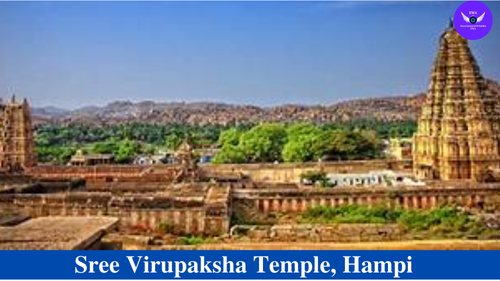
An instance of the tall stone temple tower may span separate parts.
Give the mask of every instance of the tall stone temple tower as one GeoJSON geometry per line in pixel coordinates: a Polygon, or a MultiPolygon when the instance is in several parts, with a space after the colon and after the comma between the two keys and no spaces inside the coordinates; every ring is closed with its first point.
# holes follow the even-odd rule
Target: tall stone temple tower
{"type": "Polygon", "coordinates": [[[449,28],[441,35],[438,53],[432,71],[430,85],[418,122],[418,129],[413,141],[414,174],[420,179],[461,180],[484,181],[487,174],[500,168],[500,112],[499,97],[489,90],[477,64],[468,46],[468,41],[459,35],[451,23],[449,28]]]}
{"type": "Polygon", "coordinates": [[[13,96],[10,103],[5,103],[0,100],[0,171],[18,172],[35,165],[36,160],[34,152],[34,144],[32,132],[30,107],[26,99],[22,102],[17,102],[13,96]]]}

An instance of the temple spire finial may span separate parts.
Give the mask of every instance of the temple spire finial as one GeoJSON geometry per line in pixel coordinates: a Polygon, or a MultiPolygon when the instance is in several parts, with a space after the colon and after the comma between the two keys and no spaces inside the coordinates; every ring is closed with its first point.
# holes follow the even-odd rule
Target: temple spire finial
{"type": "Polygon", "coordinates": [[[11,99],[11,103],[15,103],[16,99],[15,93],[16,93],[15,85],[12,85],[11,88],[11,92],[12,94],[11,99]]]}
{"type": "Polygon", "coordinates": [[[454,26],[453,17],[450,17],[449,19],[448,28],[454,28],[454,26]]]}

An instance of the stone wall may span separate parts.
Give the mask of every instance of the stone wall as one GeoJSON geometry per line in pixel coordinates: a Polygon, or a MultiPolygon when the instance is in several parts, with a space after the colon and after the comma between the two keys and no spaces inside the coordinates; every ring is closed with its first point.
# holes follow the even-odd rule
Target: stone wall
{"type": "Polygon", "coordinates": [[[126,192],[131,193],[144,192],[148,193],[157,192],[161,192],[167,190],[171,184],[167,182],[152,182],[130,181],[107,182],[97,181],[87,181],[85,190],[89,192],[110,192],[117,193],[121,192],[126,193],[126,192]]]}
{"type": "Polygon", "coordinates": [[[171,197],[156,193],[115,195],[110,193],[98,192],[79,192],[48,194],[6,194],[0,195],[0,203],[3,208],[15,211],[22,214],[34,217],[53,216],[111,216],[121,218],[121,227],[126,228],[137,227],[155,229],[162,223],[168,224],[172,231],[177,234],[198,234],[217,235],[227,233],[229,229],[230,210],[229,205],[229,189],[224,187],[210,187],[205,197],[171,197]]]}
{"type": "Polygon", "coordinates": [[[0,194],[17,193],[50,193],[67,191],[79,189],[84,187],[85,181],[81,179],[71,180],[47,181],[34,181],[30,179],[29,180],[14,182],[0,182],[0,194]]]}
{"type": "Polygon", "coordinates": [[[369,172],[374,170],[395,169],[402,169],[403,163],[399,161],[379,160],[371,161],[344,161],[340,162],[306,163],[254,164],[219,164],[215,165],[211,164],[199,166],[204,170],[209,171],[210,173],[223,175],[226,174],[240,174],[246,176],[255,182],[278,183],[298,183],[300,180],[300,175],[307,171],[322,169],[325,173],[358,173],[369,172]]]}
{"type": "Polygon", "coordinates": [[[151,183],[144,190],[138,182],[123,186],[112,183],[96,183],[85,190],[76,190],[52,193],[8,193],[0,194],[0,205],[3,209],[15,211],[21,214],[34,217],[49,216],[84,216],[107,215],[121,218],[122,227],[141,227],[151,229],[157,228],[162,223],[169,225],[176,234],[202,234],[217,235],[229,233],[230,217],[237,223],[257,221],[274,213],[287,213],[291,215],[303,212],[309,208],[316,206],[337,206],[349,204],[362,204],[367,205],[386,204],[392,206],[401,206],[405,208],[431,208],[442,204],[449,203],[471,208],[481,208],[491,206],[497,207],[500,202],[500,186],[496,184],[483,184],[471,186],[461,184],[443,186],[431,185],[427,187],[402,187],[398,188],[380,187],[318,189],[301,189],[294,185],[284,189],[282,185],[270,184],[270,188],[266,188],[266,184],[251,185],[247,188],[236,187],[231,184],[190,184],[168,185],[157,183],[151,183]]]}
{"type": "Polygon", "coordinates": [[[231,189],[227,186],[217,186],[209,189],[205,202],[205,228],[204,233],[213,234],[225,234],[229,232],[230,225],[231,211],[231,202],[230,198],[231,194],[231,189]]]}
{"type": "Polygon", "coordinates": [[[255,221],[267,216],[272,213],[301,213],[314,206],[338,206],[352,204],[370,205],[385,204],[392,206],[401,206],[405,208],[432,208],[444,204],[451,204],[471,208],[481,208],[500,204],[500,186],[495,184],[489,185],[484,184],[475,188],[465,187],[451,187],[445,188],[423,187],[389,188],[376,187],[362,188],[345,188],[298,190],[291,189],[277,190],[233,190],[233,209],[234,215],[243,221],[255,221]]]}
{"type": "Polygon", "coordinates": [[[298,224],[296,225],[253,226],[241,225],[237,225],[231,228],[231,237],[239,237],[243,236],[253,242],[313,242],[317,243],[326,242],[364,242],[389,241],[402,240],[403,234],[397,225],[393,224],[347,224],[325,225],[318,225],[298,224]]]}
{"type": "MultiPolygon", "coordinates": [[[[385,160],[375,160],[371,161],[350,161],[317,163],[263,164],[205,164],[199,165],[202,174],[233,177],[236,175],[244,176],[255,182],[276,183],[297,183],[300,179],[300,175],[307,171],[322,169],[324,171],[328,173],[361,173],[375,170],[394,169],[402,169],[403,163],[399,161],[385,160]]],[[[88,181],[125,181],[158,182],[172,181],[182,169],[179,165],[154,165],[150,166],[128,165],[104,165],[100,166],[39,166],[31,168],[28,173],[35,178],[55,179],[84,178],[88,181]]]]}
{"type": "Polygon", "coordinates": [[[29,175],[16,174],[12,174],[1,172],[0,173],[0,183],[3,184],[23,183],[29,182],[33,180],[32,177],[28,176],[29,175]]]}
{"type": "MultiPolygon", "coordinates": [[[[95,191],[124,192],[136,192],[139,190],[142,192],[157,192],[169,190],[176,184],[169,182],[153,182],[133,181],[127,180],[129,181],[115,181],[111,182],[93,181],[86,181],[86,190],[94,192],[95,191]]],[[[273,189],[281,190],[284,189],[298,189],[300,185],[292,183],[271,183],[249,182],[221,182],[216,185],[228,187],[232,189],[252,190],[273,189]]],[[[190,183],[186,184],[190,186],[190,183]]]]}
{"type": "Polygon", "coordinates": [[[176,165],[160,165],[150,166],[128,165],[103,165],[99,166],[38,166],[31,168],[28,172],[28,174],[39,179],[60,179],[83,178],[89,181],[109,182],[118,180],[123,181],[158,182],[171,181],[180,170],[180,167],[176,165]]]}

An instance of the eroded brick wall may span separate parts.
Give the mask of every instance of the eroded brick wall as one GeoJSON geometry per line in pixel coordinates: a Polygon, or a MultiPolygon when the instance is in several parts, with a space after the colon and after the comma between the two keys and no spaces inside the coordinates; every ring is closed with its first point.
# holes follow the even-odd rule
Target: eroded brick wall
{"type": "Polygon", "coordinates": [[[41,179],[60,179],[83,178],[89,181],[96,181],[100,182],[105,181],[117,181],[156,182],[171,181],[180,170],[180,166],[174,165],[140,166],[135,165],[103,165],[99,166],[38,166],[31,168],[28,172],[29,175],[41,179]]]}
{"type": "MultiPolygon", "coordinates": [[[[205,173],[211,175],[243,175],[255,182],[280,183],[296,183],[300,180],[300,175],[307,171],[316,170],[320,168],[327,173],[350,173],[355,172],[359,173],[387,169],[402,169],[403,165],[402,162],[385,160],[374,160],[370,161],[347,161],[337,162],[311,163],[249,164],[207,164],[199,165],[201,173],[205,173]]],[[[132,181],[153,182],[172,181],[182,169],[179,165],[154,165],[150,166],[128,165],[117,165],[83,166],[79,167],[71,166],[40,166],[32,167],[27,173],[37,178],[67,179],[74,178],[84,178],[89,181],[132,181]]]]}
{"type": "Polygon", "coordinates": [[[118,195],[101,192],[80,192],[45,194],[6,194],[0,195],[0,203],[3,208],[16,211],[22,214],[34,217],[47,216],[112,216],[120,218],[122,227],[127,228],[138,227],[142,228],[157,229],[161,223],[168,225],[170,230],[177,234],[195,234],[220,235],[228,232],[230,215],[229,204],[229,187],[209,187],[206,197],[186,197],[180,198],[164,197],[161,193],[143,194],[132,194],[118,195]]]}
{"type": "Polygon", "coordinates": [[[389,241],[402,240],[403,234],[398,225],[394,224],[346,224],[324,225],[311,225],[297,224],[295,225],[254,226],[234,226],[231,230],[231,237],[237,237],[244,236],[253,242],[314,242],[318,243],[323,242],[364,242],[389,241]]]}
{"type": "Polygon", "coordinates": [[[349,188],[327,189],[297,190],[233,190],[232,203],[233,215],[240,221],[251,221],[260,220],[272,213],[301,213],[312,207],[319,206],[337,206],[357,204],[373,206],[379,204],[385,204],[389,206],[400,206],[406,208],[432,208],[444,204],[452,204],[470,208],[497,207],[500,202],[500,185],[483,185],[476,188],[465,187],[445,188],[421,187],[401,188],[397,189],[391,188],[349,188]]]}
{"type": "Polygon", "coordinates": [[[274,164],[270,163],[264,164],[220,164],[216,165],[210,164],[204,165],[200,165],[201,169],[209,172],[212,174],[231,175],[238,174],[246,176],[255,182],[280,183],[299,183],[301,174],[305,172],[321,169],[327,173],[360,173],[378,170],[392,169],[399,170],[403,170],[403,163],[399,161],[376,160],[370,161],[353,161],[331,162],[325,162],[320,164],[312,162],[310,163],[286,163],[274,164]]]}

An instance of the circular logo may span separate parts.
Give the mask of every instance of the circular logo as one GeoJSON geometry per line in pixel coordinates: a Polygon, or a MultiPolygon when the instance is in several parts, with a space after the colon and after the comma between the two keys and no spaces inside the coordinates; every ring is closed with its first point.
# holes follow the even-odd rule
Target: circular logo
{"type": "Polygon", "coordinates": [[[480,39],[487,35],[491,29],[492,25],[492,14],[490,10],[484,3],[477,1],[467,1],[459,6],[455,13],[453,18],[454,26],[458,33],[463,37],[470,40],[475,40],[480,39]]]}

